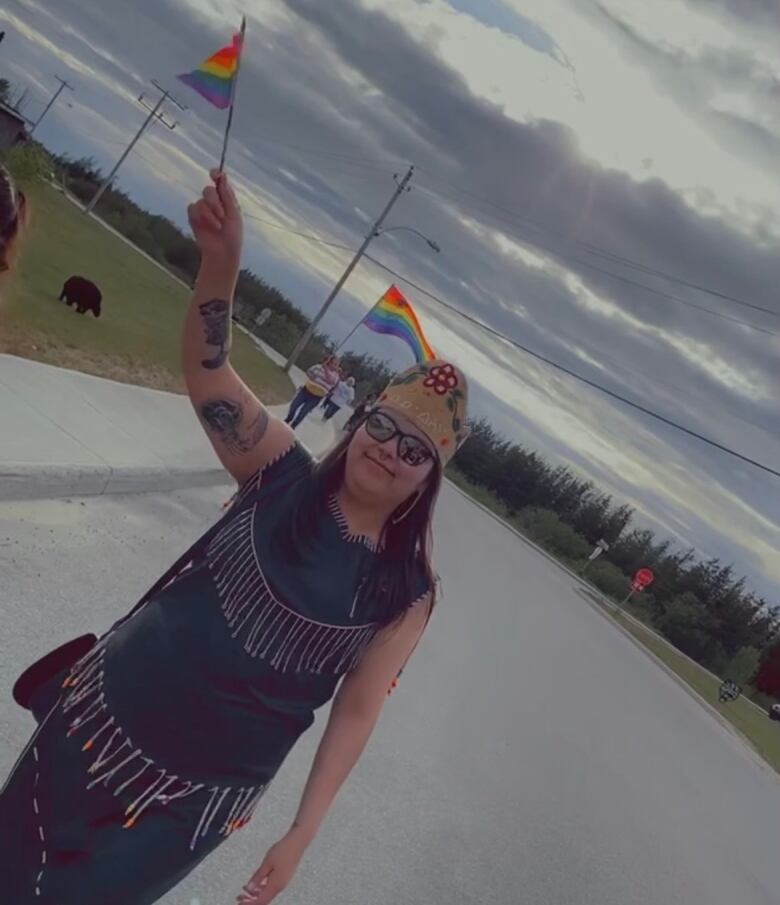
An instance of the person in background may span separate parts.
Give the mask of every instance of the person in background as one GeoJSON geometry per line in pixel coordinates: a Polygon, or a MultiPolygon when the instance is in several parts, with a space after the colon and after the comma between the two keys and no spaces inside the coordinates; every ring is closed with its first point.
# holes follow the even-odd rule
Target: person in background
{"type": "Polygon", "coordinates": [[[320,404],[330,391],[334,389],[340,380],[339,360],[334,356],[328,356],[319,364],[315,365],[308,369],[306,383],[299,389],[291,402],[285,422],[295,429],[306,417],[310,412],[320,404]]]}
{"type": "Polygon", "coordinates": [[[12,267],[18,247],[18,240],[27,222],[27,205],[24,193],[17,189],[13,179],[7,168],[0,163],[0,272],[9,271],[12,267]]]}
{"type": "MultiPolygon", "coordinates": [[[[332,387],[328,392],[323,398],[321,402],[321,408],[326,409],[336,387],[332,387]]],[[[346,372],[341,364],[339,366],[339,382],[343,381],[346,377],[346,372]]]]}
{"type": "Polygon", "coordinates": [[[348,432],[355,429],[367,413],[374,405],[377,399],[377,393],[371,392],[366,395],[356,407],[345,425],[344,430],[348,432]]]}
{"type": "Polygon", "coordinates": [[[323,404],[324,412],[323,417],[323,421],[329,421],[343,406],[351,406],[354,401],[354,391],[355,381],[354,377],[350,376],[341,380],[331,392],[323,404]]]}

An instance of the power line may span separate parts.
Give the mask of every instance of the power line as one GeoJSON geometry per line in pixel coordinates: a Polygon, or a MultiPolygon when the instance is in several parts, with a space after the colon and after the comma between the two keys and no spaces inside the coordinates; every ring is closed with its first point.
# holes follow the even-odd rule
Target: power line
{"type": "Polygon", "coordinates": [[[169,101],[182,111],[189,109],[174,97],[170,90],[164,88],[153,79],[152,83],[160,95],[153,106],[147,103],[143,94],[139,96],[138,101],[149,113],[111,171],[105,178],[98,189],[84,209],[85,214],[90,214],[111,183],[122,164],[132,151],[150,124],[155,119],[172,131],[177,127],[178,121],[171,122],[166,119],[163,108],[164,102],[169,101]]]}
{"type": "MultiPolygon", "coordinates": [[[[486,324],[477,318],[462,311],[428,290],[379,261],[369,254],[363,255],[381,269],[417,290],[452,312],[498,338],[559,371],[661,422],[701,441],[721,451],[774,476],[780,477],[780,472],[717,442],[611,390],[534,351],[486,324]]],[[[298,231],[291,228],[245,212],[244,217],[263,223],[268,226],[288,232],[315,243],[348,251],[355,252],[349,246],[323,239],[314,235],[298,231]]],[[[191,188],[179,180],[173,180],[186,187],[191,188]]],[[[136,151],[137,156],[144,158],[136,151]]]]}
{"type": "Polygon", "coordinates": [[[646,273],[679,283],[679,284],[711,295],[776,317],[780,317],[780,312],[769,309],[716,290],[703,286],[680,277],[668,275],[664,272],[632,260],[601,249],[596,246],[589,246],[589,243],[582,242],[581,244],[594,255],[614,260],[625,265],[646,273]]]}
{"type": "Polygon", "coordinates": [[[59,86],[49,100],[44,109],[36,121],[32,124],[29,135],[32,135],[60,96],[66,88],[71,91],[76,90],[67,81],[55,75],[55,79],[59,82],[59,86]]]}
{"type": "MultiPolygon", "coordinates": [[[[457,185],[431,172],[428,168],[419,166],[417,170],[447,185],[455,191],[512,216],[513,225],[528,226],[559,239],[577,244],[587,252],[637,270],[757,311],[780,318],[779,312],[649,266],[593,244],[563,234],[546,225],[524,216],[488,198],[457,185]]],[[[385,171],[389,168],[400,166],[403,162],[401,158],[377,158],[345,154],[333,150],[302,145],[261,135],[253,140],[285,147],[299,152],[346,162],[378,171],[385,171]]],[[[662,297],[695,307],[714,316],[719,316],[744,326],[773,335],[778,335],[752,324],[733,319],[705,307],[669,294],[624,277],[623,281],[662,297]]],[[[237,151],[253,164],[259,166],[248,152],[238,146],[237,151]]],[[[619,275],[603,270],[606,275],[621,279],[619,275]]],[[[435,192],[446,197],[446,193],[437,188],[435,192]]],[[[555,250],[547,248],[552,254],[561,254],[555,250]]],[[[588,263],[573,259],[587,267],[588,263]]]]}
{"type": "MultiPolygon", "coordinates": [[[[348,251],[354,253],[355,249],[349,246],[339,243],[327,240],[312,234],[299,231],[287,226],[258,216],[250,213],[246,210],[242,210],[243,217],[263,224],[272,228],[278,229],[300,237],[312,242],[323,245],[348,251]]],[[[193,188],[190,184],[178,178],[166,176],[169,181],[172,181],[197,195],[197,190],[193,188]]],[[[142,160],[149,166],[154,166],[151,162],[138,151],[134,149],[133,154],[142,160]]]]}
{"type": "Polygon", "coordinates": [[[527,347],[486,324],[479,319],[464,312],[380,262],[366,253],[367,259],[396,278],[411,286],[447,309],[507,343],[517,348],[536,359],[601,392],[661,422],[701,441],[721,451],[776,477],[780,477],[780,472],[739,452],[678,423],[630,399],[607,388],[527,347]]]}
{"type": "MultiPolygon", "coordinates": [[[[650,293],[679,303],[717,317],[768,335],[777,336],[776,332],[732,317],[721,312],[717,312],[693,302],[664,292],[637,282],[571,255],[567,255],[545,246],[541,246],[551,253],[580,264],[597,272],[604,274],[624,283],[642,288],[650,293]]],[[[339,243],[333,243],[310,234],[301,233],[297,231],[247,213],[247,217],[263,223],[273,228],[281,229],[317,243],[351,251],[354,250],[339,243]]],[[[152,167],[152,163],[135,149],[133,153],[152,167]]],[[[182,186],[190,189],[190,186],[174,178],[182,186]]],[[[534,243],[520,237],[516,237],[533,245],[534,243]]]]}
{"type": "Polygon", "coordinates": [[[771,336],[778,336],[777,332],[757,325],[750,322],[746,322],[725,313],[716,311],[691,301],[649,286],[613,272],[607,269],[572,255],[558,254],[563,258],[574,262],[625,284],[640,288],[649,293],[660,297],[701,311],[713,316],[771,336]]]}
{"type": "Polygon", "coordinates": [[[316,243],[348,251],[354,253],[355,249],[340,243],[332,242],[310,234],[298,231],[284,225],[273,222],[244,211],[243,216],[247,218],[264,224],[270,227],[282,230],[316,243]]]}
{"type": "MultiPolygon", "coordinates": [[[[444,183],[454,190],[473,199],[513,217],[508,221],[514,225],[529,227],[564,241],[571,242],[580,246],[589,253],[600,256],[629,267],[713,296],[775,317],[780,317],[780,312],[754,303],[669,273],[658,268],[654,268],[596,245],[563,234],[546,225],[525,216],[492,200],[463,188],[435,175],[425,168],[419,167],[420,171],[431,177],[444,183]]],[[[454,198],[435,186],[432,193],[444,196],[462,204],[462,199],[454,198]]]]}
{"type": "MultiPolygon", "coordinates": [[[[514,232],[507,233],[533,249],[543,249],[556,258],[573,262],[602,274],[621,283],[635,287],[655,296],[696,309],[711,316],[719,318],[767,335],[777,336],[777,332],[712,309],[676,295],[664,291],[635,280],[588,261],[545,244],[536,238],[532,239],[514,232]]],[[[516,227],[523,226],[515,221],[511,221],[490,213],[488,215],[499,221],[507,222],[516,227]]],[[[424,187],[420,187],[422,191],[435,197],[437,193],[429,190],[424,187]]]]}
{"type": "MultiPolygon", "coordinates": [[[[353,166],[358,166],[378,171],[387,172],[388,169],[395,168],[403,165],[402,160],[384,160],[347,155],[290,143],[264,136],[255,140],[276,145],[298,151],[298,152],[350,163],[353,166]]],[[[249,151],[238,146],[238,151],[254,164],[260,166],[250,155],[249,151]]]]}

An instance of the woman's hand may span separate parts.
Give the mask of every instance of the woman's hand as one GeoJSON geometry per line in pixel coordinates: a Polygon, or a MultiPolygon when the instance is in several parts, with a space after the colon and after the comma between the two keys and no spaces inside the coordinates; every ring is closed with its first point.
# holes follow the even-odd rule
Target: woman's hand
{"type": "Polygon", "coordinates": [[[306,849],[307,839],[301,831],[293,828],[268,851],[261,865],[243,889],[237,900],[240,905],[268,905],[288,886],[306,849]]]}
{"type": "Polygon", "coordinates": [[[222,173],[218,170],[211,170],[210,175],[213,184],[205,188],[200,199],[188,207],[188,219],[196,241],[201,251],[203,260],[209,264],[227,268],[237,268],[240,262],[243,234],[243,224],[237,198],[226,174],[222,173]]]}

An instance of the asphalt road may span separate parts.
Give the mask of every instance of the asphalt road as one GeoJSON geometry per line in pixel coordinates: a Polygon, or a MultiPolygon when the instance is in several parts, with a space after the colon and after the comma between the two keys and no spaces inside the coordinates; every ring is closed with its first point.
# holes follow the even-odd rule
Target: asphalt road
{"type": "MultiPolygon", "coordinates": [[[[575,592],[569,577],[448,488],[439,510],[437,558],[446,594],[420,649],[388,705],[379,728],[282,903],[364,905],[489,903],[543,905],[776,905],[780,897],[780,783],[725,728],[575,592]]],[[[160,496],[110,497],[89,500],[0,504],[0,573],[4,625],[0,663],[0,772],[5,774],[30,732],[31,722],[9,699],[12,677],[35,656],[76,632],[107,627],[216,515],[225,491],[207,490],[160,496]]],[[[321,726],[320,721],[294,751],[249,827],[237,834],[166,900],[165,905],[228,905],[292,817],[321,726]]]]}

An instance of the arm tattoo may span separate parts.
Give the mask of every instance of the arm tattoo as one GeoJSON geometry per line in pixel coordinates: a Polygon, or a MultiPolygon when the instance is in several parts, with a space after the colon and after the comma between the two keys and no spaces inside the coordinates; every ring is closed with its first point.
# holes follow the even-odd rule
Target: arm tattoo
{"type": "Polygon", "coordinates": [[[244,410],[243,402],[249,394],[242,393],[242,403],[232,399],[216,399],[205,402],[200,409],[200,414],[207,428],[218,437],[231,454],[238,455],[249,453],[261,442],[268,428],[269,418],[267,411],[262,407],[255,419],[243,428],[244,410]]]}
{"type": "Polygon", "coordinates": [[[227,359],[230,349],[230,306],[227,301],[220,299],[213,299],[198,305],[205,331],[205,341],[207,345],[218,346],[218,351],[214,357],[209,359],[203,359],[201,363],[204,368],[211,369],[216,369],[223,365],[227,359]]]}

